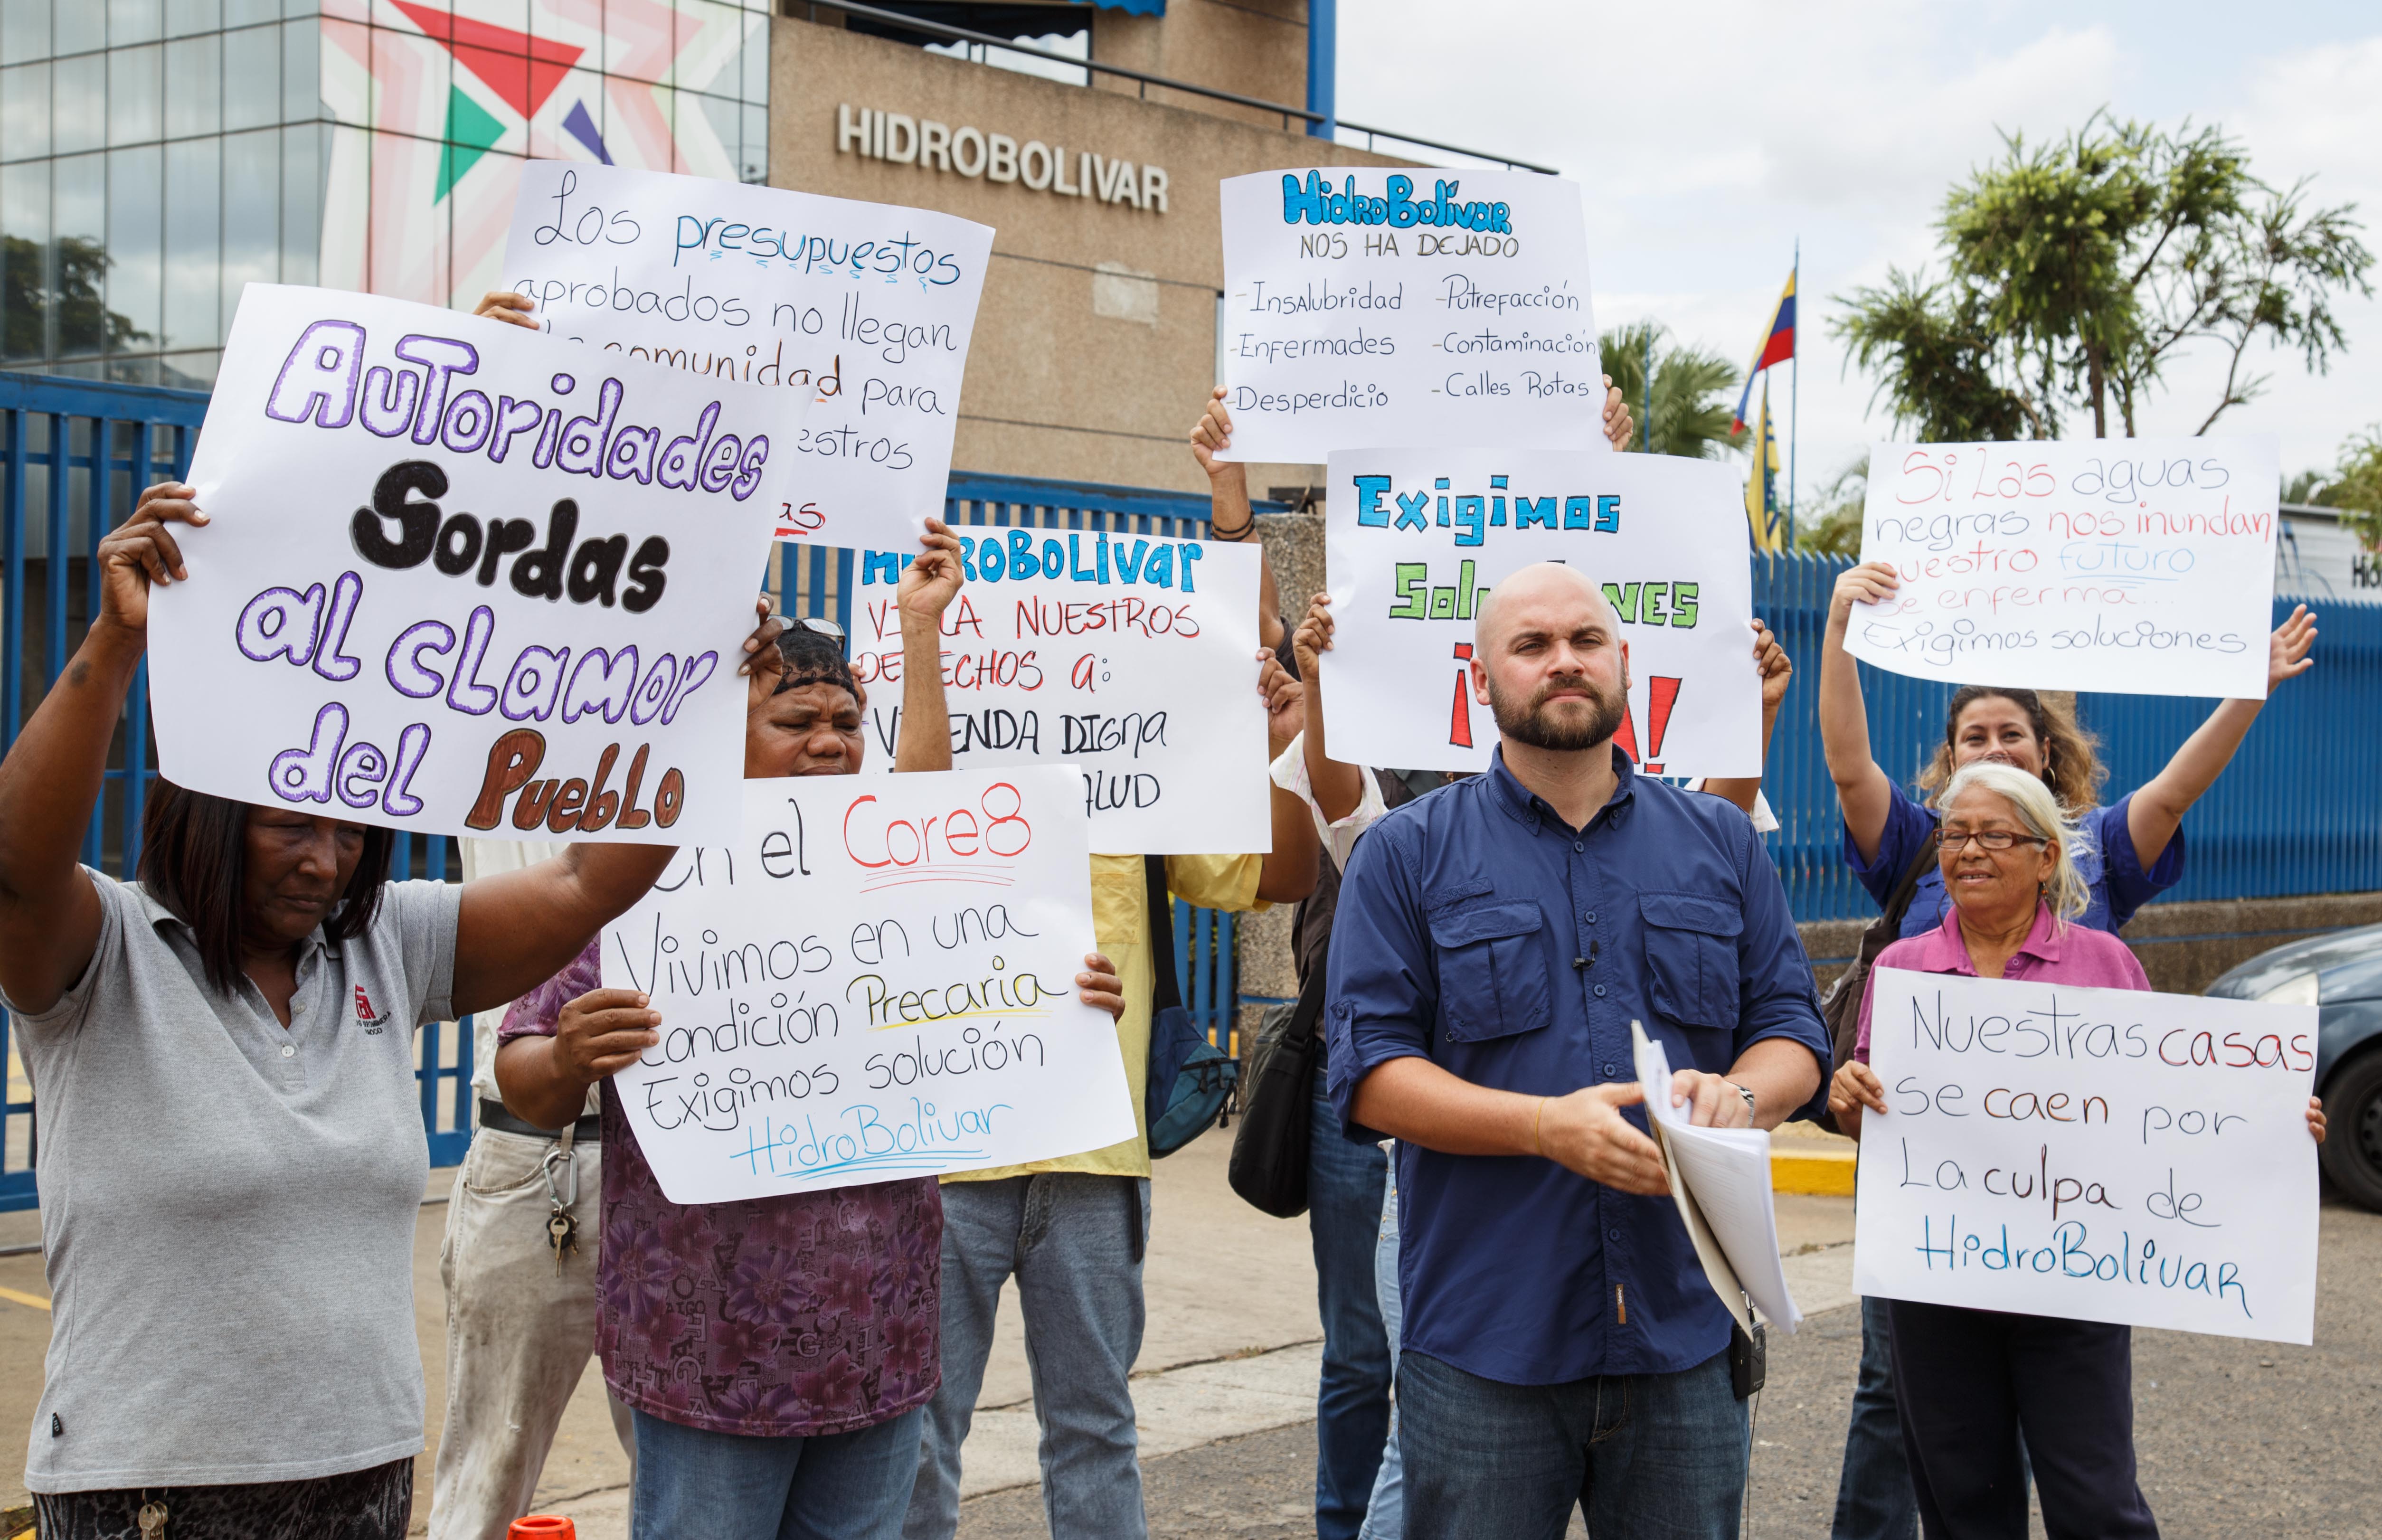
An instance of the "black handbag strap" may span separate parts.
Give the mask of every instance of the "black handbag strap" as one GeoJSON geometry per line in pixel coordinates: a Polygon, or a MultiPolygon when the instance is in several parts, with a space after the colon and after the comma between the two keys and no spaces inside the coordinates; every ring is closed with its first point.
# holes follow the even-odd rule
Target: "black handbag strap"
{"type": "Polygon", "coordinates": [[[1328,967],[1319,966],[1312,968],[1302,988],[1283,1033],[1283,1042],[1287,1046],[1302,1049],[1319,1035],[1317,1029],[1324,1004],[1328,967]]]}
{"type": "Polygon", "coordinates": [[[1183,1004],[1176,968],[1172,906],[1164,856],[1144,856],[1148,903],[1148,924],[1153,929],[1149,943],[1156,974],[1152,1000],[1152,1015],[1183,1004]]]}
{"type": "Polygon", "coordinates": [[[1937,866],[1941,828],[1932,829],[1891,895],[1881,918],[1887,937],[1874,949],[1880,952],[1896,937],[1915,896],[1915,889],[1926,871],[1937,866]]]}

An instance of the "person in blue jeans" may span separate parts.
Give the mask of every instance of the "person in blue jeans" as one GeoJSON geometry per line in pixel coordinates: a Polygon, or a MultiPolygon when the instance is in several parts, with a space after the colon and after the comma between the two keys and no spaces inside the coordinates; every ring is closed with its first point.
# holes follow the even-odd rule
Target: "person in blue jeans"
{"type": "Polygon", "coordinates": [[[1749,1423],[1727,1367],[1731,1319],[1699,1267],[1654,1144],[1626,1109],[1664,1094],[1700,1127],[1767,1127],[1816,1111],[1830,1048],[1779,878],[1746,816],[1723,801],[1643,778],[1612,741],[1627,710],[1628,646],[1591,572],[1542,562],[1505,577],[1478,611],[1470,684],[1500,732],[1488,771],[1388,813],[1355,847],[1343,880],[1328,969],[1328,1084],[1348,1140],[1398,1139],[1403,1319],[1396,1393],[1407,1540],[1478,1535],[1558,1536],[1576,1505],[1595,1534],[1731,1537],[1742,1516],[1749,1423]],[[1638,1022],[1681,1068],[1651,1090],[1638,1084],[1629,1045],[1638,1022]]]}
{"type": "MultiPolygon", "coordinates": [[[[1924,805],[1886,774],[1872,756],[1859,672],[1844,643],[1854,604],[1891,600],[1900,585],[1894,563],[1874,561],[1842,573],[1833,593],[1822,655],[1819,713],[1824,752],[1843,814],[1845,856],[1856,875],[1882,906],[1890,901],[1906,872],[1925,862],[1897,934],[1907,939],[1940,929],[1947,909],[1945,884],[1927,846],[1939,820],[1932,802],[1960,767],[1981,760],[2007,763],[2040,778],[2081,826],[2074,859],[2087,888],[2087,905],[2076,924],[2112,933],[2184,874],[2183,816],[2228,766],[2265,703],[2261,700],[2222,700],[2151,781],[2104,807],[2098,801],[2105,772],[2093,739],[2057,700],[2032,690],[1972,685],[1955,691],[1947,708],[1943,742],[1919,781],[1924,805]]],[[[1882,1301],[1863,1300],[1860,1366],[1846,1440],[1832,1540],[1906,1540],[1917,1530],[1917,1501],[1903,1448],[1882,1301]]],[[[2316,618],[2301,605],[2269,638],[2268,692],[2312,667],[2316,618]]]]}

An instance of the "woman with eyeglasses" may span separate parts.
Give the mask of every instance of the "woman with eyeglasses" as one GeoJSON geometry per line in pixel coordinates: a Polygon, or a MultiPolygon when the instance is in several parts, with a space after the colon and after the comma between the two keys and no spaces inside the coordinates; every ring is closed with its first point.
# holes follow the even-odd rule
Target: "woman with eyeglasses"
{"type": "MultiPolygon", "coordinates": [[[[2131,1435],[2130,1332],[2128,1326],[1892,1300],[1885,1303],[1894,1366],[1903,1386],[1898,1417],[1920,1517],[1927,1537],[2026,1537],[2029,1508],[2020,1437],[2031,1460],[2048,1533],[2122,1539],[2158,1534],[2136,1479],[2131,1435]]],[[[1951,901],[1939,926],[1886,946],[1876,966],[1923,972],[2148,991],[2139,961],[2117,936],[2076,923],[2091,901],[2076,856],[2078,823],[2057,804],[2043,779],[2009,765],[1975,760],[1954,773],[1940,801],[1939,878],[1951,901]]],[[[1888,1114],[1882,1083],[1868,1064],[1872,998],[1864,991],[1855,1057],[1836,1072],[1829,1103],[1840,1127],[1859,1138],[1864,1113],[1888,1114]]],[[[2322,1105],[2311,1097],[2305,1116],[2313,1138],[2325,1138],[2322,1105]]]]}
{"type": "MultiPolygon", "coordinates": [[[[1942,806],[1934,799],[1966,765],[1998,762],[2038,779],[2075,825],[2067,851],[2078,872],[2083,904],[2074,921],[2088,930],[2115,932],[2144,904],[2179,881],[2185,865],[2182,817],[2226,769],[2261,709],[2261,700],[2223,700],[2150,782],[2103,807],[2098,800],[2104,771],[2093,738],[2058,702],[2032,690],[1972,685],[1957,690],[1948,703],[1942,743],[1917,783],[1922,801],[1892,779],[1872,757],[1858,670],[1844,644],[1853,605],[1892,599],[1899,585],[1893,563],[1872,561],[1842,573],[1834,590],[1822,652],[1818,710],[1823,746],[1843,814],[1845,858],[1884,910],[1909,893],[1892,933],[1905,939],[1932,934],[1946,921],[1952,901],[1933,844],[1942,806]]],[[[1913,1529],[1913,1499],[1897,1436],[1893,1367],[1884,1341],[1883,1301],[1864,1300],[1862,1356],[1844,1454],[1831,1540],[1905,1540],[1913,1529]]],[[[2313,667],[2315,619],[2302,605],[2270,637],[2268,691],[2313,667]]]]}

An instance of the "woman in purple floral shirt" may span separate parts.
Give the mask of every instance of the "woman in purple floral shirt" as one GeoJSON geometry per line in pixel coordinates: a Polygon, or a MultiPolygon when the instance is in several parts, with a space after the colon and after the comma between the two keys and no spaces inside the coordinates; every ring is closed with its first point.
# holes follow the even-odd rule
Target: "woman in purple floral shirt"
{"type": "MultiPolygon", "coordinates": [[[[509,1110],[541,1127],[569,1125],[591,1085],[602,1081],[604,1231],[599,1250],[597,1344],[609,1388],[634,1412],[637,1451],[632,1527],[637,1537],[769,1540],[781,1534],[890,1540],[899,1534],[915,1473],[924,1409],[939,1384],[939,1268],[942,1214],[936,1178],[928,1177],[743,1201],[686,1206],[669,1201],[645,1159],[608,1078],[657,1040],[658,1016],[635,992],[600,988],[600,948],[596,944],[514,1006],[501,1029],[497,1075],[509,1110]]],[[[835,639],[798,625],[780,637],[780,673],[755,672],[748,706],[746,778],[854,773],[861,764],[863,696],[835,639]]],[[[935,723],[945,720],[939,620],[962,584],[956,539],[931,520],[925,550],[900,583],[905,717],[935,723]]],[[[896,770],[949,769],[949,739],[940,733],[902,735],[896,770]]],[[[1106,959],[1094,955],[1077,979],[1087,1004],[1120,1012],[1122,989],[1106,959]]]]}

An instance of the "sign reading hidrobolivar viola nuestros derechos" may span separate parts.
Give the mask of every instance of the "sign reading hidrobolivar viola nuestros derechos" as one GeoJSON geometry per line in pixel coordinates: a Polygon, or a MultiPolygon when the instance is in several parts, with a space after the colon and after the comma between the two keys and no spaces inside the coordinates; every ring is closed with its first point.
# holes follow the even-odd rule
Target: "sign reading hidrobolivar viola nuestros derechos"
{"type": "Polygon", "coordinates": [[[190,477],[209,524],[178,531],[190,577],[152,596],[150,666],[162,772],[184,786],[240,800],[430,833],[642,842],[728,839],[740,824],[743,698],[737,671],[767,554],[785,456],[773,452],[763,395],[434,307],[354,293],[251,284],[237,314],[190,477]]]}

